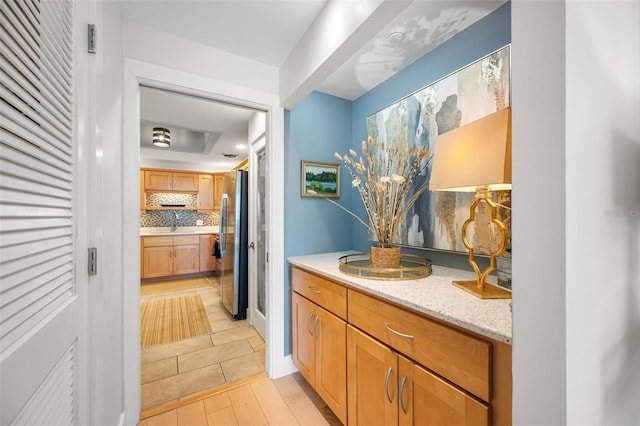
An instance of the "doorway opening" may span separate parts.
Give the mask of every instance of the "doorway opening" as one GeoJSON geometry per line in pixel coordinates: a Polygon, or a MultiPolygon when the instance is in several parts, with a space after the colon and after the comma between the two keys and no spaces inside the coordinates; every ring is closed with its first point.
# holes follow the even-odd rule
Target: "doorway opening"
{"type": "MultiPolygon", "coordinates": [[[[147,210],[143,208],[150,198],[158,198],[160,191],[147,191],[141,174],[141,196],[140,227],[144,234],[141,238],[140,298],[141,338],[140,358],[141,380],[141,412],[152,410],[216,389],[261,373],[265,374],[265,326],[263,317],[259,333],[253,326],[253,315],[249,312],[246,320],[235,320],[222,304],[219,274],[201,266],[197,272],[175,275],[147,276],[143,263],[151,257],[145,250],[157,250],[154,238],[180,236],[212,236],[212,242],[219,233],[220,219],[219,203],[214,200],[214,208],[204,209],[198,204],[202,195],[196,191],[184,191],[185,195],[197,198],[191,207],[191,201],[174,202],[180,191],[167,191],[171,200],[147,210]],[[174,333],[176,328],[187,333],[174,333]]],[[[214,177],[237,167],[243,157],[247,159],[250,178],[253,165],[249,147],[253,144],[252,134],[266,139],[265,131],[251,132],[249,121],[258,122],[265,129],[267,115],[265,111],[208,98],[141,84],[139,108],[141,141],[139,167],[146,170],[163,170],[175,174],[194,174],[214,177]],[[175,149],[152,148],[148,130],[157,127],[173,129],[171,142],[175,149]],[[224,119],[244,123],[244,128],[234,125],[213,122],[224,119]],[[238,153],[240,143],[247,147],[244,152],[238,153]]],[[[257,251],[245,247],[249,254],[249,304],[256,303],[253,299],[265,286],[266,274],[264,261],[255,258],[257,251]]],[[[198,253],[187,258],[201,264],[216,256],[212,246],[199,241],[198,253]]],[[[263,218],[267,212],[255,213],[258,204],[249,201],[249,211],[263,218]]],[[[263,179],[261,189],[255,193],[265,196],[266,188],[263,179]]],[[[255,230],[249,232],[249,241],[253,241],[255,230]]],[[[262,235],[257,243],[264,242],[266,235],[262,235]]],[[[219,259],[211,263],[220,267],[219,259]]],[[[214,198],[220,198],[214,187],[214,198]]],[[[266,164],[266,156],[260,160],[266,164]]]]}

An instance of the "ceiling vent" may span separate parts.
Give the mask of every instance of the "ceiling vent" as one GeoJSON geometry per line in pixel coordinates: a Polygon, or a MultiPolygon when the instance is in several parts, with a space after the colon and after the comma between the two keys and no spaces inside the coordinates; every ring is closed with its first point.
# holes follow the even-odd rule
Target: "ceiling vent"
{"type": "Polygon", "coordinates": [[[222,156],[228,158],[234,158],[238,157],[239,154],[227,153],[222,153],[222,156]]]}

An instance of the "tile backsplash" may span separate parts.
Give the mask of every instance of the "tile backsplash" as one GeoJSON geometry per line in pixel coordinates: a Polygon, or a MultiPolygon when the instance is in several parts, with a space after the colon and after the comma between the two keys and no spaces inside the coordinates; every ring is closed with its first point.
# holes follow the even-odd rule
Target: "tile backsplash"
{"type": "Polygon", "coordinates": [[[203,220],[203,226],[210,226],[219,225],[219,212],[198,212],[194,210],[152,210],[140,215],[140,227],[166,227],[175,225],[178,226],[197,226],[197,220],[203,220]],[[175,219],[174,213],[178,213],[178,220],[175,219]]]}
{"type": "Polygon", "coordinates": [[[146,193],[146,205],[150,207],[159,207],[164,204],[173,205],[183,205],[189,207],[193,207],[197,206],[197,194],[175,193],[146,193]]]}
{"type": "MultiPolygon", "coordinates": [[[[219,212],[198,212],[194,210],[177,210],[167,207],[167,210],[152,210],[144,212],[140,217],[140,227],[166,227],[175,225],[178,226],[197,226],[197,220],[202,220],[204,226],[210,226],[219,225],[219,212]],[[175,212],[178,216],[178,219],[175,218],[175,212]]],[[[197,206],[197,195],[184,193],[146,193],[146,205],[150,207],[160,207],[164,205],[183,205],[186,207],[193,207],[197,206]]]]}

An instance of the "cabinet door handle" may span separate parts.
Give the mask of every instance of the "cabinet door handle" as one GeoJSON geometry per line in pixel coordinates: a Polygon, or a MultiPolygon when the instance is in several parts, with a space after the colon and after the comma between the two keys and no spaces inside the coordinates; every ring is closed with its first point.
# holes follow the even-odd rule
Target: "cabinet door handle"
{"type": "Polygon", "coordinates": [[[399,336],[409,339],[413,340],[415,336],[411,335],[405,334],[397,331],[390,327],[388,323],[385,323],[385,328],[389,331],[399,336]]]}
{"type": "Polygon", "coordinates": [[[310,286],[308,286],[308,289],[313,292],[319,294],[321,293],[321,291],[317,289],[310,286]]]}
{"type": "Polygon", "coordinates": [[[313,324],[313,331],[312,335],[316,337],[317,338],[316,332],[316,328],[319,317],[316,316],[316,317],[313,324]]]}
{"type": "Polygon", "coordinates": [[[399,393],[399,396],[400,406],[402,410],[406,415],[408,413],[404,404],[403,397],[403,393],[405,385],[407,380],[407,376],[403,376],[403,378],[401,382],[399,393]]]}
{"type": "Polygon", "coordinates": [[[386,372],[385,385],[385,393],[387,398],[390,403],[392,402],[392,400],[389,393],[389,389],[388,384],[389,386],[389,381],[392,371],[392,367],[389,367],[387,373],[386,372]]]}
{"type": "Polygon", "coordinates": [[[310,334],[313,335],[313,333],[311,329],[311,319],[313,315],[313,313],[310,313],[308,317],[307,324],[307,328],[310,334]]]}

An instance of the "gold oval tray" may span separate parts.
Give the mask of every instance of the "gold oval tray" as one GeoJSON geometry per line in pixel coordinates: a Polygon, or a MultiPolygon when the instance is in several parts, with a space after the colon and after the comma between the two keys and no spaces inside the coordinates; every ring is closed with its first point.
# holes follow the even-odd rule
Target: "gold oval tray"
{"type": "Polygon", "coordinates": [[[432,261],[427,258],[409,254],[402,254],[399,268],[375,268],[370,265],[370,253],[357,253],[343,256],[339,258],[339,270],[346,274],[362,278],[380,280],[400,280],[419,279],[431,275],[432,271],[432,261]]]}

